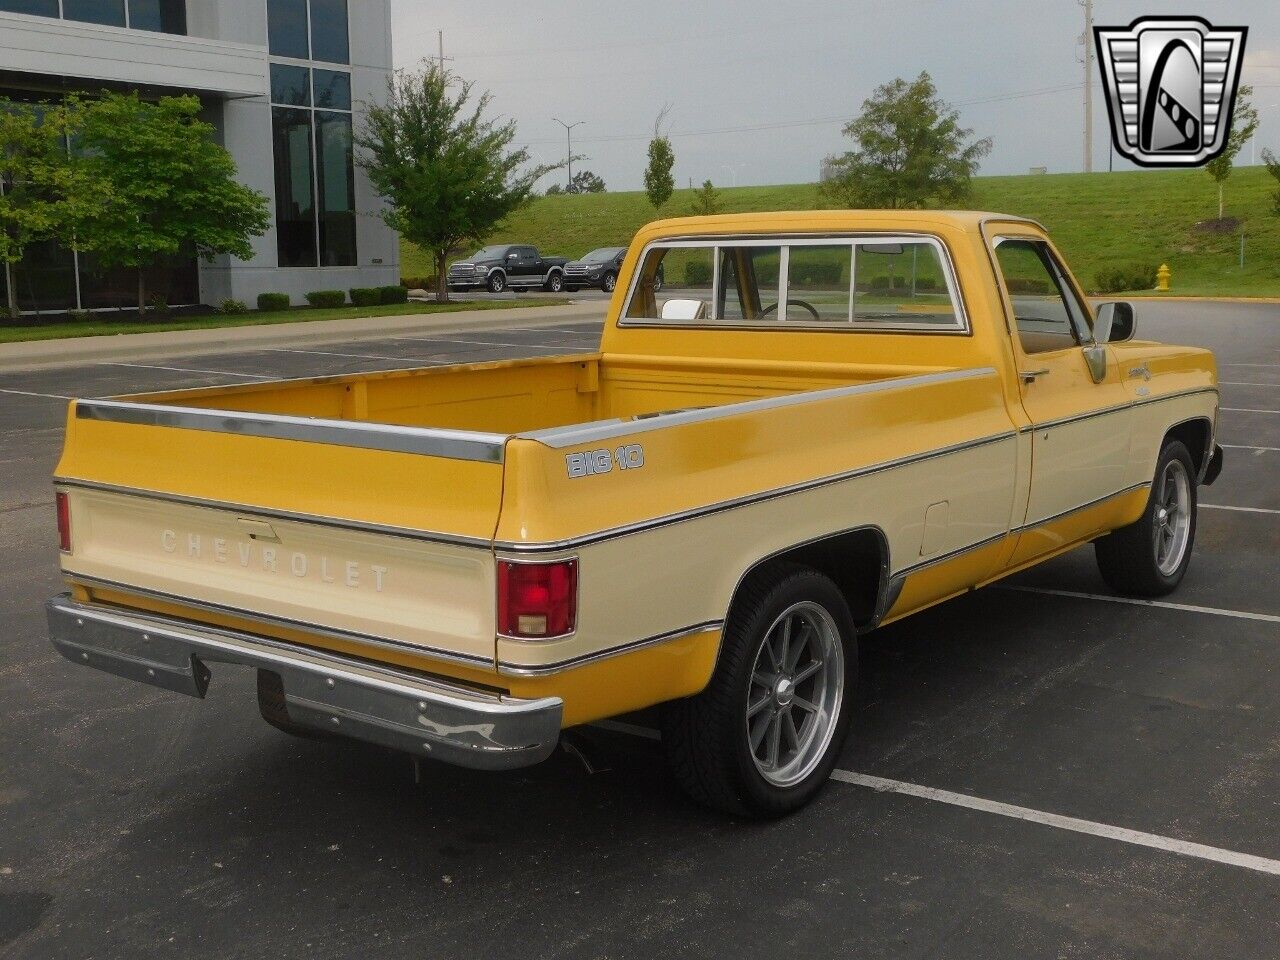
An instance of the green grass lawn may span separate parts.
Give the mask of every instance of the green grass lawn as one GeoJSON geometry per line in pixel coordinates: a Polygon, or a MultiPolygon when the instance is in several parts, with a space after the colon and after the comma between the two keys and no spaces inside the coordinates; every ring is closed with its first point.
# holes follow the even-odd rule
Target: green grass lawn
{"type": "Polygon", "coordinates": [[[100,336],[182,330],[234,327],[385,316],[446,313],[469,310],[506,309],[522,307],[564,305],[568,299],[541,298],[497,301],[454,302],[443,304],[417,302],[367,307],[312,308],[300,307],[284,311],[263,312],[255,311],[232,315],[215,314],[190,317],[173,317],[161,319],[112,318],[110,314],[95,314],[92,320],[85,322],[57,322],[33,323],[25,317],[16,325],[8,321],[0,321],[0,343],[88,336],[100,336]]]}
{"type": "MultiPolygon", "coordinates": [[[[1226,216],[1243,220],[1246,233],[1246,265],[1239,268],[1239,234],[1208,234],[1191,229],[1195,223],[1217,218],[1217,187],[1203,170],[1153,171],[976,178],[971,208],[1031,217],[1045,224],[1086,289],[1094,289],[1097,270],[1115,262],[1167,263],[1172,271],[1172,295],[1280,296],[1280,218],[1271,213],[1271,196],[1276,184],[1261,166],[1236,168],[1226,186],[1226,216]]],[[[656,217],[642,191],[593,195],[543,197],[515,215],[488,242],[532,242],[545,254],[577,257],[596,247],[627,244],[638,227],[656,217]]],[[[808,209],[825,205],[814,184],[720,189],[724,212],[808,209]]],[[[402,249],[402,276],[426,275],[432,271],[427,257],[407,242],[402,249]]],[[[662,212],[667,216],[684,215],[692,202],[692,190],[679,190],[662,212]]]]}

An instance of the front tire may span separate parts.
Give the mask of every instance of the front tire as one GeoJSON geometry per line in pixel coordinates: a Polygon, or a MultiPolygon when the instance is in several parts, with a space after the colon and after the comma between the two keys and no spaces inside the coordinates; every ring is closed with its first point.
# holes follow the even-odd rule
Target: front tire
{"type": "Polygon", "coordinates": [[[496,294],[504,292],[507,287],[507,283],[506,276],[500,271],[496,271],[488,277],[486,285],[489,292],[496,294]]]}
{"type": "Polygon", "coordinates": [[[604,277],[601,284],[602,291],[608,293],[612,293],[616,287],[617,279],[617,275],[612,272],[607,272],[604,277]]]}
{"type": "Polygon", "coordinates": [[[1172,440],[1165,443],[1158,460],[1150,495],[1142,516],[1132,524],[1113,532],[1095,542],[1095,554],[1101,574],[1110,587],[1119,593],[1150,597],[1168,595],[1180,584],[1190,563],[1197,521],[1197,492],[1195,467],[1184,443],[1172,440]]]}
{"type": "Polygon", "coordinates": [[[852,715],[848,705],[856,675],[856,632],[846,603],[833,581],[809,568],[780,563],[752,576],[741,588],[728,618],[716,670],[703,693],[669,705],[665,716],[663,742],[669,769],[686,793],[698,803],[735,815],[760,818],[780,817],[808,803],[828,779],[846,737],[852,715]]]}

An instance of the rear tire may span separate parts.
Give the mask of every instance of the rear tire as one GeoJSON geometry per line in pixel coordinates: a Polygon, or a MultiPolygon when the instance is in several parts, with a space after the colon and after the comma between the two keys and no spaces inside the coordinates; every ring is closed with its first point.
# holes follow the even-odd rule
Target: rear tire
{"type": "Polygon", "coordinates": [[[1189,565],[1195,536],[1197,513],[1196,473],[1190,454],[1183,443],[1172,439],[1162,448],[1147,504],[1141,517],[1132,524],[1117,530],[1095,542],[1095,555],[1101,574],[1110,587],[1119,593],[1150,597],[1168,595],[1179,585],[1189,565]]]}
{"type": "Polygon", "coordinates": [[[836,763],[853,715],[849,706],[856,674],[856,632],[846,601],[831,580],[809,568],[791,564],[775,564],[752,576],[740,589],[727,621],[718,662],[708,687],[698,695],[669,705],[664,718],[663,744],[669,769],[686,793],[698,803],[737,816],[767,818],[782,816],[806,804],[824,785],[836,763]]]}
{"type": "Polygon", "coordinates": [[[546,280],[543,287],[544,291],[558,293],[562,290],[564,285],[563,276],[560,272],[556,271],[551,273],[546,280]]]}

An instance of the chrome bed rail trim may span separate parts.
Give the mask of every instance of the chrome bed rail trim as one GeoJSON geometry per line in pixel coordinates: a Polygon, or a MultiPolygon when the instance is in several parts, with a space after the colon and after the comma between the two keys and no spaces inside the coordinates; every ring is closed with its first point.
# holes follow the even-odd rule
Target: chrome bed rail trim
{"type": "Polygon", "coordinates": [[[199,698],[205,697],[210,676],[209,663],[237,664],[269,671],[280,677],[288,723],[350,737],[468,767],[495,770],[526,766],[544,760],[558,745],[564,703],[557,696],[530,700],[449,684],[416,673],[244,633],[96,604],[82,603],[62,594],[45,604],[52,643],[66,659],[123,677],[199,698]]]}
{"type": "Polygon", "coordinates": [[[668,427],[707,421],[836,398],[959,381],[994,375],[998,372],[992,366],[905,376],[846,386],[799,392],[630,420],[611,420],[588,424],[558,427],[520,433],[515,438],[533,440],[554,448],[561,448],[661,429],[668,427]]]}
{"type": "Polygon", "coordinates": [[[103,400],[76,400],[77,418],[129,424],[176,428],[318,443],[482,462],[501,463],[507,436],[473,431],[416,427],[261,413],[103,400]]]}
{"type": "Polygon", "coordinates": [[[487,537],[477,537],[338,518],[228,501],[217,500],[87,480],[56,476],[53,480],[55,488],[72,487],[143,499],[164,501],[189,506],[228,511],[240,515],[276,519],[432,543],[489,549],[493,542],[487,537]]]}

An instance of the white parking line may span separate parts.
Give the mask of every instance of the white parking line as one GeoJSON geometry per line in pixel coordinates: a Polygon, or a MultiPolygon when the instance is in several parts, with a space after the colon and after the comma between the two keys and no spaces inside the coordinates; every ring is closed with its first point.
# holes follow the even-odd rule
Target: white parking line
{"type": "Polygon", "coordinates": [[[1204,509],[1211,509],[1269,514],[1280,514],[1280,509],[1222,505],[1199,503],[1198,507],[1204,509]]]}
{"type": "Polygon", "coordinates": [[[1058,596],[1080,599],[1086,599],[1207,614],[1225,617],[1276,623],[1280,623],[1280,616],[1275,615],[1200,606],[1147,599],[1088,593],[1030,586],[1001,584],[998,589],[1058,596]]]}
{"type": "MultiPolygon", "coordinates": [[[[1268,858],[1165,836],[1072,817],[907,782],[878,777],[837,768],[831,772],[830,779],[847,784],[864,787],[880,792],[909,796],[1092,836],[1269,874],[1280,875],[1280,860],[1268,858]]],[[[616,721],[596,721],[592,726],[653,740],[661,740],[660,731],[616,721]]]]}
{"type": "Polygon", "coordinates": [[[1229,381],[1219,381],[1219,385],[1227,385],[1253,387],[1265,387],[1280,388],[1280,383],[1245,382],[1229,381]]]}
{"type": "Polygon", "coordinates": [[[418,365],[438,365],[437,361],[421,360],[410,357],[397,357],[377,355],[358,354],[341,352],[278,348],[262,348],[263,352],[272,352],[296,354],[304,354],[350,358],[383,360],[418,365]]]}
{"type": "Polygon", "coordinates": [[[1280,452],[1280,447],[1270,447],[1242,445],[1220,444],[1225,449],[1233,449],[1252,450],[1262,452],[1280,452]]]}
{"type": "Polygon", "coordinates": [[[99,366],[105,365],[131,368],[150,369],[156,369],[175,372],[205,374],[209,375],[226,376],[259,380],[269,380],[277,378],[269,375],[248,374],[235,372],[192,368],[179,368],[167,366],[134,363],[112,362],[100,362],[99,366]]]}
{"type": "Polygon", "coordinates": [[[1246,363],[1226,363],[1221,366],[1236,367],[1259,368],[1273,368],[1280,367],[1280,364],[1246,363]]]}
{"type": "MultiPolygon", "coordinates": [[[[399,337],[394,339],[413,342],[469,344],[489,348],[511,348],[535,350],[553,350],[565,353],[579,352],[581,351],[569,350],[556,346],[533,344],[522,344],[506,342],[482,341],[437,337],[399,337]]],[[[464,350],[457,353],[467,353],[478,352],[472,350],[464,350]]]]}
{"type": "Polygon", "coordinates": [[[0,393],[10,394],[24,396],[54,399],[65,400],[70,400],[75,398],[67,396],[8,389],[0,389],[0,393]]]}
{"type": "Polygon", "coordinates": [[[837,769],[832,772],[831,779],[884,792],[905,795],[1039,824],[1069,831],[1274,875],[1280,875],[1280,861],[1258,856],[1154,834],[1042,811],[939,789],[837,769]]]}
{"type": "Polygon", "coordinates": [[[1220,408],[1221,411],[1226,412],[1242,412],[1265,413],[1273,414],[1280,413],[1280,409],[1237,408],[1220,408]]]}

